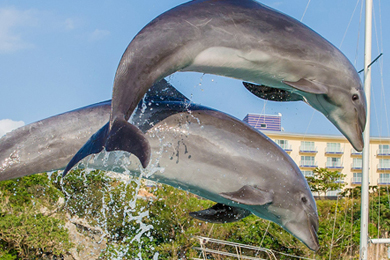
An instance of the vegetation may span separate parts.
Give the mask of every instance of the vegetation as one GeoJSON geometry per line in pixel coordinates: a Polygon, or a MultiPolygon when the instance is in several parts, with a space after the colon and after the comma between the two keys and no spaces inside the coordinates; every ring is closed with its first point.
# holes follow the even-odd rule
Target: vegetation
{"type": "Polygon", "coordinates": [[[40,259],[44,256],[60,256],[66,253],[72,246],[69,240],[68,234],[64,226],[65,223],[64,218],[58,218],[51,213],[54,207],[63,194],[52,185],[47,175],[39,174],[41,175],[34,175],[19,179],[0,182],[0,259],[40,259]]]}
{"type": "Polygon", "coordinates": [[[346,175],[341,173],[337,171],[332,171],[326,168],[318,168],[317,166],[317,168],[313,170],[314,176],[312,177],[306,177],[312,192],[318,192],[319,197],[320,196],[326,196],[328,191],[332,191],[341,190],[345,185],[345,183],[339,181],[344,179],[346,175]]]}
{"type": "MultiPolygon", "coordinates": [[[[193,248],[201,246],[195,236],[202,236],[257,246],[262,246],[282,253],[277,255],[278,259],[292,259],[287,254],[322,259],[329,259],[330,254],[341,259],[358,259],[360,211],[359,188],[348,190],[340,200],[318,200],[317,205],[320,221],[320,226],[318,234],[321,248],[316,254],[307,249],[304,245],[277,225],[251,215],[239,222],[224,224],[214,224],[202,222],[189,217],[188,213],[211,207],[214,203],[168,186],[162,186],[148,189],[156,196],[149,199],[135,199],[138,189],[139,180],[124,182],[111,178],[99,171],[74,171],[65,178],[62,185],[59,174],[39,174],[13,180],[0,182],[0,259],[59,259],[68,254],[70,249],[79,246],[71,243],[68,230],[64,227],[67,220],[66,214],[79,217],[87,221],[91,226],[100,228],[103,232],[99,236],[107,241],[107,248],[100,254],[100,259],[111,259],[115,257],[126,259],[140,258],[145,259],[179,259],[199,257],[199,252],[193,248]],[[65,203],[59,203],[63,198],[65,203]]],[[[375,237],[386,237],[390,226],[389,194],[386,188],[373,187],[370,196],[370,236],[375,237]]],[[[236,253],[235,249],[211,244],[210,248],[236,253]]],[[[266,257],[257,252],[258,257],[266,257]]],[[[221,259],[214,255],[214,259],[221,259]]]]}

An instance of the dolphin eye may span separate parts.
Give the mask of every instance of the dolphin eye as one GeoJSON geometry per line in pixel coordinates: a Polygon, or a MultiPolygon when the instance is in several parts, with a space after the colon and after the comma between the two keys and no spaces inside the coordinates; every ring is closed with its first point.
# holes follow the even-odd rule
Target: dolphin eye
{"type": "Polygon", "coordinates": [[[359,99],[359,98],[358,94],[353,94],[352,96],[352,100],[355,101],[359,99]]]}
{"type": "Polygon", "coordinates": [[[301,200],[304,204],[305,203],[307,202],[307,198],[306,197],[302,197],[301,200]]]}

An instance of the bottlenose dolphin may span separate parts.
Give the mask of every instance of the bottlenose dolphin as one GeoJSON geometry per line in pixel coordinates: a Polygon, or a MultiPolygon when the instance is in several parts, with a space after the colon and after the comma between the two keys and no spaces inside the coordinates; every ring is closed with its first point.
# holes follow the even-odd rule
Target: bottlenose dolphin
{"type": "MultiPolygon", "coordinates": [[[[0,181],[24,176],[45,171],[63,169],[66,164],[71,160],[73,156],[93,134],[103,126],[109,119],[111,108],[111,100],[95,104],[58,115],[18,128],[0,138],[0,181]]],[[[152,125],[173,113],[177,113],[181,110],[186,110],[185,103],[189,100],[174,88],[167,81],[163,80],[153,86],[148,92],[136,113],[132,122],[144,131],[148,130],[152,125]],[[147,112],[144,107],[146,102],[154,102],[156,101],[164,102],[175,101],[180,101],[181,105],[170,109],[175,103],[171,103],[165,104],[169,107],[161,106],[162,109],[152,107],[147,112]]]]}
{"type": "MultiPolygon", "coordinates": [[[[363,147],[363,132],[366,120],[366,101],[359,76],[351,63],[337,48],[302,23],[284,14],[251,0],[194,0],[176,7],[160,15],[144,27],[129,44],[121,59],[115,75],[112,100],[112,110],[109,123],[96,134],[94,143],[86,146],[91,152],[97,152],[104,148],[108,151],[121,150],[130,152],[138,157],[145,168],[148,164],[150,157],[150,146],[143,133],[136,127],[128,123],[128,119],[148,89],[157,81],[177,71],[191,71],[221,75],[251,82],[258,88],[268,88],[268,94],[261,97],[268,99],[278,88],[286,93],[292,93],[293,99],[280,97],[279,101],[302,100],[324,114],[347,138],[357,151],[361,151],[363,147]],[[132,143],[121,143],[123,136],[131,137],[132,143]]],[[[87,156],[89,151],[83,151],[78,156],[87,156]]]]}
{"type": "MultiPolygon", "coordinates": [[[[126,152],[119,151],[108,153],[104,151],[93,157],[83,160],[78,166],[127,173],[170,185],[193,193],[218,203],[209,209],[189,214],[201,220],[218,223],[237,221],[251,214],[277,223],[308,246],[311,250],[316,250],[320,247],[317,239],[318,219],[316,204],[304,177],[296,165],[282,149],[261,133],[239,120],[218,111],[188,103],[180,93],[176,94],[168,88],[161,88],[155,96],[152,92],[140,103],[131,119],[133,123],[146,132],[146,137],[151,146],[151,164],[144,170],[138,159],[126,152]],[[168,94],[166,101],[162,91],[168,94]]],[[[91,130],[100,127],[110,114],[109,101],[59,115],[19,129],[8,134],[0,140],[0,181],[33,173],[61,169],[66,166],[66,158],[70,158],[75,150],[79,149],[82,141],[86,141],[91,130]],[[46,158],[58,158],[58,160],[49,160],[43,163],[46,158]],[[83,122],[87,117],[91,119],[88,123],[83,122]],[[64,129],[63,125],[72,125],[64,129]]]]}

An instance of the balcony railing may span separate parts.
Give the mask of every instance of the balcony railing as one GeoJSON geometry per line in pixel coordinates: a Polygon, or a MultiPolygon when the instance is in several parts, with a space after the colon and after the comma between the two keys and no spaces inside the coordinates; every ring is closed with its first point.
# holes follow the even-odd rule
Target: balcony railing
{"type": "Polygon", "coordinates": [[[377,151],[377,155],[382,156],[390,156],[390,149],[378,149],[377,151]]]}
{"type": "Polygon", "coordinates": [[[390,171],[390,165],[379,165],[378,163],[377,168],[377,170],[380,171],[390,171]]]}
{"type": "Polygon", "coordinates": [[[325,153],[328,154],[340,154],[340,155],[344,153],[344,151],[342,149],[338,148],[328,148],[328,146],[325,150],[325,153]]]}
{"type": "Polygon", "coordinates": [[[390,185],[390,179],[388,178],[379,178],[378,180],[378,184],[383,185],[390,185]]]}
{"type": "Polygon", "coordinates": [[[361,184],[362,182],[362,177],[353,177],[351,183],[354,184],[361,184]]]}
{"type": "Polygon", "coordinates": [[[307,146],[309,147],[304,146],[300,146],[300,153],[318,153],[317,147],[313,147],[307,146]]]}
{"type": "Polygon", "coordinates": [[[326,163],[326,168],[333,169],[342,169],[345,167],[341,164],[333,163],[326,163]]]}
{"type": "Polygon", "coordinates": [[[292,151],[292,146],[288,144],[282,144],[284,145],[279,144],[280,147],[285,151],[292,151]]]}
{"type": "Polygon", "coordinates": [[[360,164],[351,164],[351,169],[354,170],[362,170],[362,165],[360,164]]]}
{"type": "Polygon", "coordinates": [[[354,149],[351,149],[351,155],[359,156],[360,155],[361,157],[362,153],[363,152],[359,152],[354,149]]]}
{"type": "Polygon", "coordinates": [[[315,168],[318,166],[317,162],[312,161],[308,161],[302,160],[304,161],[300,161],[300,167],[315,168]]]}

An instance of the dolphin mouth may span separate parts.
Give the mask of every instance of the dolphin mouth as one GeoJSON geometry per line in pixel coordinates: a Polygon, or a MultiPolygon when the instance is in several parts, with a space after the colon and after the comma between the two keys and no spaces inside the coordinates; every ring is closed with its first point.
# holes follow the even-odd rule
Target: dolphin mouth
{"type": "Polygon", "coordinates": [[[310,233],[312,237],[313,243],[313,245],[309,246],[308,244],[308,246],[311,250],[315,251],[315,252],[319,250],[320,246],[319,247],[319,242],[316,230],[314,226],[312,225],[311,224],[310,233]]]}
{"type": "Polygon", "coordinates": [[[364,145],[363,132],[365,128],[365,124],[360,121],[362,120],[359,120],[359,115],[357,110],[355,107],[355,111],[357,123],[356,122],[355,127],[357,135],[357,140],[354,141],[354,143],[351,139],[351,143],[355,149],[356,150],[360,152],[363,150],[364,145]]]}
{"type": "Polygon", "coordinates": [[[359,118],[358,110],[354,107],[355,117],[355,123],[349,122],[351,123],[343,123],[341,119],[337,117],[331,116],[328,111],[323,105],[318,95],[315,96],[317,102],[316,103],[318,106],[317,110],[324,114],[334,125],[346,138],[354,148],[356,151],[361,152],[364,146],[363,136],[363,132],[365,128],[366,118],[363,114],[363,118],[359,118]],[[341,121],[341,123],[338,122],[341,121]]]}
{"type": "Polygon", "coordinates": [[[308,219],[308,223],[309,231],[311,236],[310,245],[305,243],[312,251],[318,251],[320,247],[317,233],[318,227],[318,217],[316,220],[312,218],[313,216],[314,215],[310,213],[305,210],[304,210],[308,219]]]}
{"type": "Polygon", "coordinates": [[[362,151],[364,146],[363,131],[360,125],[359,127],[359,124],[356,124],[356,129],[357,133],[361,133],[358,136],[358,140],[357,144],[353,143],[354,148],[358,151],[360,152],[362,151]]]}

